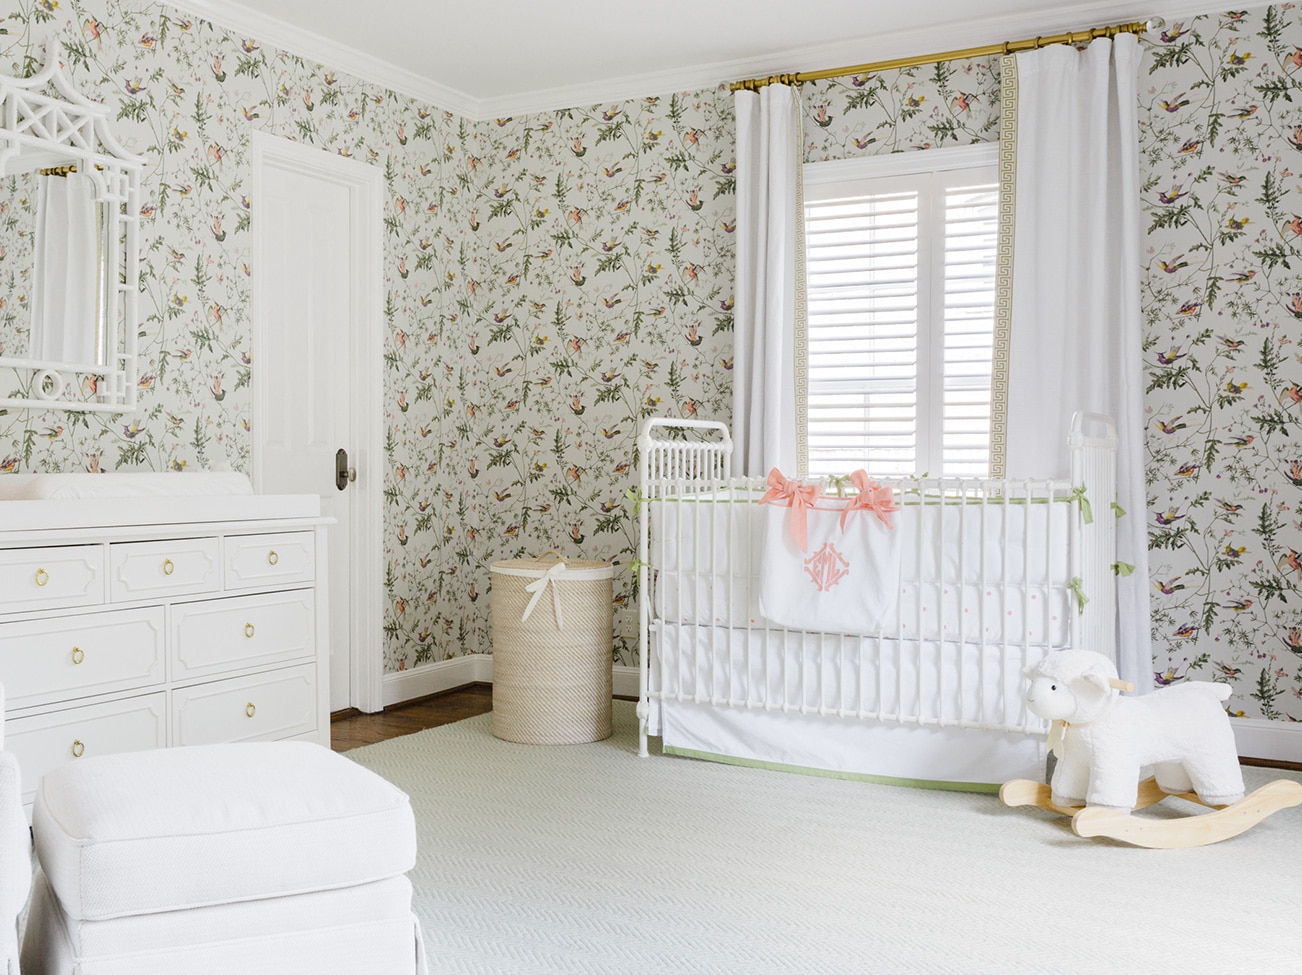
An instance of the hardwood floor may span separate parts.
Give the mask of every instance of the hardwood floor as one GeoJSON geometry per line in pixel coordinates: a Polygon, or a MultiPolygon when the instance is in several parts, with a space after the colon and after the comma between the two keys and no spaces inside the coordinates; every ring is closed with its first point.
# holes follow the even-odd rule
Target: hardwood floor
{"type": "Polygon", "coordinates": [[[333,714],[331,720],[331,748],[336,751],[342,751],[454,722],[488,712],[492,706],[492,685],[485,683],[477,683],[389,707],[382,712],[369,714],[350,709],[333,714]]]}

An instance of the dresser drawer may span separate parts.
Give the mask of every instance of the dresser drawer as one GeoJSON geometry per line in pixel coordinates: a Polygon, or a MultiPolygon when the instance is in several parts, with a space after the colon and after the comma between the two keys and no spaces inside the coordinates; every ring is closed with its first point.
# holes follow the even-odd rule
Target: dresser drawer
{"type": "Polygon", "coordinates": [[[218,591],[220,584],[219,546],[216,537],[110,544],[109,552],[110,598],[116,602],[166,596],[192,594],[218,591]]]}
{"type": "Polygon", "coordinates": [[[238,589],[310,582],[315,576],[315,534],[309,531],[237,536],[227,536],[224,541],[225,551],[225,589],[238,589]]]}
{"type": "Polygon", "coordinates": [[[250,676],[233,678],[173,691],[173,745],[193,745],[223,742],[280,739],[316,731],[316,699],[315,666],[310,664],[250,676]]]}
{"type": "Polygon", "coordinates": [[[173,605],[171,619],[172,681],[179,682],[253,667],[281,664],[312,657],[315,652],[314,595],[313,590],[293,590],[288,592],[234,597],[173,605]]]}
{"type": "Polygon", "coordinates": [[[110,703],[92,705],[28,717],[9,719],[5,722],[5,748],[18,758],[22,778],[24,803],[31,803],[42,776],[59,765],[77,758],[164,747],[166,743],[166,693],[161,692],[110,703]]]}
{"type": "Polygon", "coordinates": [[[0,612],[18,612],[75,607],[98,604],[104,601],[104,549],[96,544],[44,548],[15,549],[0,551],[0,612]]]}
{"type": "Polygon", "coordinates": [[[161,684],[165,681],[164,614],[162,607],[145,608],[0,624],[0,668],[9,709],[46,704],[66,699],[161,684]]]}

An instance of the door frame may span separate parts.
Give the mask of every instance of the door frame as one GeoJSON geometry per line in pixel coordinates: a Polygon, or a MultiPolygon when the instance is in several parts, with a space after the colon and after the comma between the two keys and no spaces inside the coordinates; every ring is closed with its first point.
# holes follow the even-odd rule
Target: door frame
{"type": "Polygon", "coordinates": [[[266,378],[260,379],[259,363],[267,361],[268,345],[266,331],[258,326],[266,307],[265,278],[260,275],[262,242],[256,226],[264,166],[335,182],[348,189],[353,232],[350,243],[352,298],[349,356],[352,399],[350,451],[358,471],[357,481],[348,489],[350,561],[349,705],[367,713],[383,710],[382,600],[383,526],[383,213],[385,189],[381,170],[366,163],[255,130],[251,146],[251,232],[253,367],[251,375],[253,441],[252,448],[253,486],[261,492],[265,451],[258,421],[269,409],[266,378]]]}

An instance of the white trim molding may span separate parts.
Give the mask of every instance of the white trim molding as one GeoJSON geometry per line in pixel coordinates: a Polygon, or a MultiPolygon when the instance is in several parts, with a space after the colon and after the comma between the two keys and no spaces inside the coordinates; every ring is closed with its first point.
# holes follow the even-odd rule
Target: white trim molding
{"type": "MultiPolygon", "coordinates": [[[[342,595],[350,604],[350,705],[371,713],[384,707],[382,642],[383,612],[383,484],[378,472],[384,470],[383,355],[384,330],[383,220],[385,188],[381,168],[255,129],[251,135],[250,181],[256,224],[264,165],[327,179],[348,188],[352,233],[349,262],[353,275],[349,360],[352,404],[351,441],[356,466],[363,474],[348,492],[349,517],[350,591],[342,595]]],[[[252,285],[253,351],[252,395],[253,439],[252,473],[255,490],[263,490],[264,452],[260,419],[269,412],[267,382],[256,365],[269,361],[265,316],[267,276],[255,272],[252,285]]],[[[251,239],[251,263],[256,270],[262,266],[261,237],[255,231],[251,239]]]]}
{"type": "MultiPolygon", "coordinates": [[[[470,654],[419,666],[411,670],[384,674],[383,704],[386,708],[397,704],[471,684],[492,682],[492,654],[470,654]]],[[[614,664],[612,671],[613,696],[618,697],[637,698],[639,689],[638,668],[614,664]]]]}
{"type": "MultiPolygon", "coordinates": [[[[723,60],[650,72],[587,80],[568,85],[482,97],[436,80],[234,0],[166,0],[170,6],[208,20],[218,26],[263,42],[475,121],[631,99],[677,91],[706,89],[737,80],[785,72],[822,69],[935,51],[937,35],[932,27],[891,32],[778,51],[747,58],[723,60]]],[[[951,50],[1126,21],[1141,21],[1156,12],[1171,20],[1222,10],[1213,0],[1174,0],[1156,11],[1132,0],[1097,0],[945,25],[944,45],[951,50]]]]}
{"type": "Polygon", "coordinates": [[[617,664],[613,666],[612,681],[612,692],[615,697],[639,698],[640,682],[639,668],[617,664]]]}
{"type": "Polygon", "coordinates": [[[871,179],[928,172],[941,172],[985,166],[995,166],[998,160],[998,143],[994,141],[934,149],[923,152],[906,152],[804,163],[803,168],[803,181],[807,187],[840,182],[853,179],[871,179]]]}
{"type": "Polygon", "coordinates": [[[1290,723],[1260,719],[1230,718],[1235,735],[1238,753],[1241,757],[1296,763],[1302,762],[1302,723],[1290,723]]]}
{"type": "Polygon", "coordinates": [[[492,674],[492,656],[484,654],[470,654],[458,657],[419,666],[409,670],[385,674],[383,680],[383,705],[388,707],[418,698],[476,683],[490,683],[492,674]]]}
{"type": "Polygon", "coordinates": [[[169,6],[205,19],[219,27],[316,62],[322,66],[351,74],[362,80],[377,83],[394,92],[438,108],[448,110],[478,121],[479,100],[457,89],[443,85],[426,76],[404,69],[378,57],[242,3],[223,0],[164,0],[169,6]]]}

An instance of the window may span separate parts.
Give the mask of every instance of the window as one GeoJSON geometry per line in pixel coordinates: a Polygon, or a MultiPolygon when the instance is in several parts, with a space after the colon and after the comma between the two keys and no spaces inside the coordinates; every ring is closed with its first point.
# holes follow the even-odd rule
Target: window
{"type": "Polygon", "coordinates": [[[805,199],[808,324],[807,442],[809,475],[842,474],[861,466],[876,475],[988,476],[989,467],[990,392],[998,219],[998,186],[993,144],[805,166],[805,199]]]}

